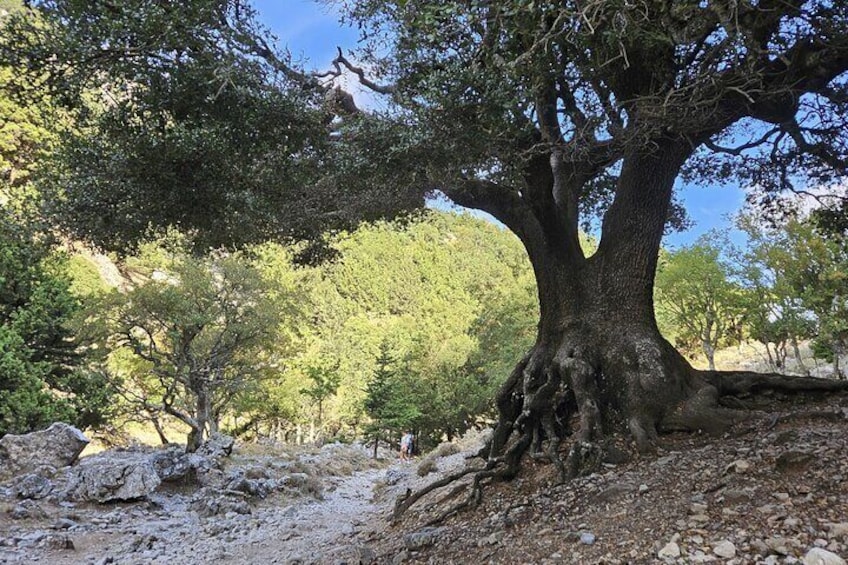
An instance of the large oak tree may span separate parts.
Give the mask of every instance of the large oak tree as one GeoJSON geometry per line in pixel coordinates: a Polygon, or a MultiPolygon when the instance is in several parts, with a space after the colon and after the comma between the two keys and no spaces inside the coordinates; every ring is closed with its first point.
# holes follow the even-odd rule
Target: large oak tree
{"type": "Polygon", "coordinates": [[[70,224],[93,236],[148,219],[244,240],[238,225],[277,235],[308,235],[346,221],[392,213],[424,203],[424,196],[439,190],[457,204],[489,212],[521,238],[536,274],[541,315],[536,343],[514,370],[496,399],[500,415],[483,472],[477,476],[512,476],[533,440],[547,440],[548,453],[566,477],[590,468],[610,430],[628,429],[640,449],[649,449],[661,429],[722,429],[746,414],[720,405],[720,397],[764,387],[836,389],[842,383],[696,370],[658,333],[652,294],[660,241],[672,215],[674,184],[683,173],[706,179],[734,173],[770,192],[841,178],[846,172],[848,4],[823,0],[583,0],[579,1],[479,0],[353,0],[342,5],[364,32],[359,64],[340,51],[333,70],[322,75],[304,73],[272,46],[240,0],[186,2],[50,0],[36,3],[54,29],[9,51],[49,86],[67,91],[100,82],[122,85],[92,143],[82,140],[65,160],[70,210],[82,210],[70,224]],[[386,113],[363,112],[328,80],[346,70],[388,101],[386,113]],[[600,243],[591,257],[581,249],[577,230],[593,214],[601,218],[600,243]],[[559,456],[560,444],[577,421],[576,440],[565,461],[559,456]]]}

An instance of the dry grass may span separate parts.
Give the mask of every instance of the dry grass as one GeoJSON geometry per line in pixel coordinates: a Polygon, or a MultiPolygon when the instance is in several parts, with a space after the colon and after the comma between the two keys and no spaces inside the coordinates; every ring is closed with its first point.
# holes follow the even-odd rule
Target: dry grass
{"type": "Polygon", "coordinates": [[[434,472],[438,471],[438,466],[436,462],[435,457],[431,457],[427,456],[420,463],[417,468],[417,474],[422,477],[434,472]]]}

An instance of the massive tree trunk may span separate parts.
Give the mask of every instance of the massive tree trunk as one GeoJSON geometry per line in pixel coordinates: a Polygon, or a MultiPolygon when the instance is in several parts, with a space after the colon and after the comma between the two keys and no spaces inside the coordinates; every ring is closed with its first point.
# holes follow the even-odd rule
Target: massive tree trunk
{"type": "Polygon", "coordinates": [[[566,185],[570,178],[558,178],[555,165],[553,179],[540,175],[537,181],[554,185],[527,189],[527,194],[555,194],[552,208],[535,201],[531,216],[501,215],[524,242],[536,275],[541,316],[535,345],[513,372],[498,395],[499,420],[490,446],[489,461],[507,462],[500,475],[508,477],[518,470],[518,462],[529,447],[547,444],[547,453],[565,478],[587,470],[588,459],[598,463],[603,455],[605,435],[617,431],[629,432],[640,451],[652,449],[659,431],[670,429],[720,431],[749,413],[723,407],[717,402],[721,395],[775,384],[774,376],[762,377],[750,374],[725,375],[714,371],[696,371],[659,333],[654,314],[653,295],[654,277],[674,181],[692,146],[669,141],[655,144],[651,153],[628,155],[624,159],[614,201],[605,216],[599,249],[586,259],[576,244],[576,223],[570,216],[574,208],[556,197],[558,184],[566,185]],[[559,456],[561,441],[569,436],[574,442],[564,462],[559,456]]]}
{"type": "Polygon", "coordinates": [[[747,394],[762,388],[835,390],[847,388],[837,381],[744,372],[696,371],[659,332],[654,314],[653,291],[655,273],[675,177],[694,144],[666,140],[648,144],[653,150],[624,156],[613,203],[604,216],[601,241],[595,254],[587,258],[579,247],[577,203],[584,178],[576,167],[568,171],[554,154],[549,163],[537,161],[527,175],[527,186],[518,192],[481,181],[468,181],[445,191],[456,203],[490,212],[522,239],[536,276],[540,313],[536,343],[510,374],[496,398],[499,417],[491,440],[482,454],[487,460],[482,467],[464,469],[396,501],[395,519],[428,493],[472,473],[474,477],[468,498],[442,514],[436,521],[480,500],[482,481],[489,478],[510,479],[519,471],[522,458],[530,448],[543,448],[564,479],[596,470],[608,452],[607,437],[619,431],[631,436],[640,452],[654,449],[659,432],[675,430],[723,431],[735,422],[750,415],[748,411],[723,406],[718,400],[724,395],[747,394]],[[568,450],[561,450],[564,440],[570,441],[568,450]]]}

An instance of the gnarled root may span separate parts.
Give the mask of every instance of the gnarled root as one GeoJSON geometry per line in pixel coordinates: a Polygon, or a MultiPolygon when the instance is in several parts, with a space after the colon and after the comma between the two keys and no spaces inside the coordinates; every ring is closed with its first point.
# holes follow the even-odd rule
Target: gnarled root
{"type": "MultiPolygon", "coordinates": [[[[696,371],[663,338],[646,333],[629,332],[624,329],[607,343],[579,332],[540,343],[516,366],[497,397],[499,419],[491,439],[477,455],[485,458],[487,463],[456,472],[398,500],[392,516],[393,521],[399,520],[409,508],[427,494],[471,475],[467,496],[431,520],[429,524],[438,523],[464,509],[480,504],[484,484],[495,480],[511,480],[519,472],[522,456],[532,448],[555,466],[562,481],[597,471],[606,456],[605,429],[629,431],[640,453],[651,451],[657,443],[659,431],[703,431],[720,434],[736,423],[763,414],[746,408],[742,401],[735,398],[768,389],[787,392],[848,390],[848,381],[842,381],[746,372],[696,371]],[[562,444],[566,438],[573,440],[565,459],[560,455],[562,444]],[[570,423],[576,423],[576,433],[571,434],[570,423]]],[[[454,498],[462,489],[454,489],[441,503],[454,498]]]]}

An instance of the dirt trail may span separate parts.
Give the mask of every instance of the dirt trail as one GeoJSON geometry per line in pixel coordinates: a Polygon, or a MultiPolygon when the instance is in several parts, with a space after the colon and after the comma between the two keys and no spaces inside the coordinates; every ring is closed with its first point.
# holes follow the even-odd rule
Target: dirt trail
{"type": "MultiPolygon", "coordinates": [[[[191,506],[193,492],[174,490],[154,493],[147,501],[115,505],[55,504],[42,501],[25,501],[32,511],[28,517],[13,519],[14,508],[20,507],[19,501],[0,498],[0,563],[24,563],[39,562],[59,565],[120,563],[129,565],[160,563],[175,565],[206,563],[282,563],[289,564],[358,562],[372,554],[364,547],[386,527],[387,502],[375,503],[373,494],[376,485],[384,484],[387,473],[395,477],[395,482],[414,475],[412,467],[394,464],[387,468],[365,468],[346,475],[321,475],[321,498],[306,497],[294,498],[275,493],[264,500],[252,500],[250,514],[228,512],[203,518],[191,506]]],[[[321,455],[320,466],[332,472],[335,454],[321,455]]]]}
{"type": "Polygon", "coordinates": [[[386,472],[382,470],[367,470],[345,477],[334,478],[323,499],[293,506],[286,509],[268,509],[256,518],[266,523],[248,535],[244,543],[231,544],[226,558],[230,563],[321,563],[339,561],[354,557],[367,550],[363,549],[366,541],[385,526],[385,508],[373,502],[373,490],[386,472]]]}

